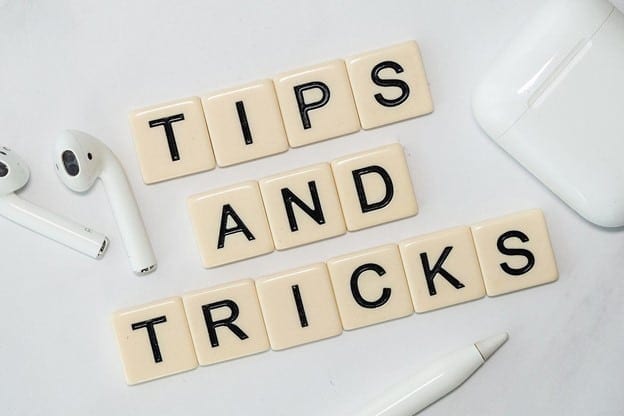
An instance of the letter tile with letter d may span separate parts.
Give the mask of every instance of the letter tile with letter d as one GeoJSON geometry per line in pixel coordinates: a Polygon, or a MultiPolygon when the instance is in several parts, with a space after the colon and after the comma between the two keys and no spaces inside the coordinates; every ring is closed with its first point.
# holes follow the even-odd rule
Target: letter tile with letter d
{"type": "Polygon", "coordinates": [[[552,282],[558,280],[558,272],[550,241],[545,219],[541,210],[533,209],[498,218],[492,219],[473,225],[472,230],[476,248],[479,258],[484,281],[489,297],[512,292],[530,287],[552,282]]]}
{"type": "Polygon", "coordinates": [[[193,369],[198,365],[182,301],[180,297],[173,297],[152,303],[116,312],[113,316],[113,323],[124,367],[127,384],[131,385],[193,369]]]}
{"type": "Polygon", "coordinates": [[[253,354],[269,350],[269,343],[262,314],[256,293],[255,282],[250,279],[246,279],[185,295],[183,299],[191,333],[200,365],[207,365],[253,354]]]}
{"type": "Polygon", "coordinates": [[[412,216],[417,214],[418,208],[403,148],[400,144],[393,144],[347,156],[334,160],[331,164],[348,231],[353,231],[380,224],[412,216]]]}

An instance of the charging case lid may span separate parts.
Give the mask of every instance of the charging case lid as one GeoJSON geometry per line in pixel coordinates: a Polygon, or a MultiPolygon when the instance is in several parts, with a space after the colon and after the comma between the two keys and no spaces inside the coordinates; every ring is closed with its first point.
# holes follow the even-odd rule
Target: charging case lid
{"type": "Polygon", "coordinates": [[[606,0],[562,0],[547,3],[512,41],[489,69],[473,95],[473,111],[476,119],[487,134],[577,212],[591,222],[606,227],[624,226],[624,16],[606,0]]]}

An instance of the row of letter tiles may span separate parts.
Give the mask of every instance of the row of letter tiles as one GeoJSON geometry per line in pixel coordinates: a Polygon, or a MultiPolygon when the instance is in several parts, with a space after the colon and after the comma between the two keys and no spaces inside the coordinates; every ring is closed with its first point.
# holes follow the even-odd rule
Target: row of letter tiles
{"type": "Polygon", "coordinates": [[[144,182],[149,184],[212,169],[217,165],[228,166],[283,152],[290,147],[297,147],[356,132],[361,128],[368,129],[423,115],[433,111],[432,101],[417,42],[410,41],[356,56],[345,60],[337,60],[280,74],[272,80],[263,80],[207,95],[201,98],[193,97],[157,105],[131,112],[129,118],[144,182]]]}
{"type": "Polygon", "coordinates": [[[462,226],[342,256],[331,259],[326,263],[319,263],[261,278],[255,281],[248,279],[230,283],[118,312],[113,319],[128,384],[134,384],[192,369],[199,365],[208,365],[269,350],[279,350],[339,335],[344,330],[350,330],[410,315],[414,310],[420,313],[481,298],[486,294],[495,296],[558,280],[558,273],[543,214],[540,210],[534,209],[483,222],[470,227],[462,226]]]}
{"type": "Polygon", "coordinates": [[[188,200],[188,208],[196,240],[204,266],[209,268],[279,250],[287,249],[344,234],[347,230],[352,231],[416,215],[418,208],[404,152],[401,144],[391,144],[360,153],[343,157],[332,162],[313,165],[262,179],[258,182],[251,181],[191,196],[188,200]]]}

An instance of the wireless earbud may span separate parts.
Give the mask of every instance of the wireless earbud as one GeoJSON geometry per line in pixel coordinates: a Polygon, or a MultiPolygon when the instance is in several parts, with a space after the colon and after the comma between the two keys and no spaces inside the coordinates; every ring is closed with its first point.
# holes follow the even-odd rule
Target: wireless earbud
{"type": "Polygon", "coordinates": [[[103,235],[67,219],[54,214],[18,197],[15,192],[25,186],[29,180],[30,173],[27,165],[19,156],[6,147],[0,147],[0,214],[16,223],[42,235],[96,259],[102,257],[108,246],[108,239],[103,235]]]}
{"type": "Polygon", "coordinates": [[[124,171],[116,156],[99,140],[83,132],[73,130],[69,130],[62,133],[56,142],[55,153],[55,165],[59,178],[73,191],[84,192],[91,188],[99,177],[101,179],[107,192],[109,201],[118,225],[132,268],[136,274],[147,274],[156,268],[156,260],[136,202],[124,171]]]}

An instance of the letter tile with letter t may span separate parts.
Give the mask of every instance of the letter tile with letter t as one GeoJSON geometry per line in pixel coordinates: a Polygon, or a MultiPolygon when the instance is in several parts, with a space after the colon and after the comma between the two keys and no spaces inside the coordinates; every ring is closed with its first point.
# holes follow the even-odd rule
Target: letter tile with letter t
{"type": "Polygon", "coordinates": [[[365,53],[347,59],[347,67],[360,120],[363,129],[369,129],[430,113],[434,110],[425,72],[418,44],[412,40],[404,43],[365,53]]]}
{"type": "Polygon", "coordinates": [[[262,352],[270,348],[262,314],[256,293],[255,282],[250,279],[245,279],[185,295],[183,299],[191,333],[200,365],[207,365],[262,352]]]}
{"type": "Polygon", "coordinates": [[[332,168],[348,231],[353,231],[418,214],[418,207],[402,145],[397,143],[340,158],[332,162],[332,168]]]}
{"type": "Polygon", "coordinates": [[[182,299],[177,296],[152,303],[116,312],[112,320],[118,343],[124,367],[127,383],[131,385],[190,370],[196,368],[198,364],[188,326],[182,299]]]}
{"type": "Polygon", "coordinates": [[[198,97],[191,97],[130,112],[129,119],[133,134],[142,174],[145,183],[149,184],[215,168],[216,164],[201,102],[198,97]]]}
{"type": "Polygon", "coordinates": [[[495,296],[555,281],[559,278],[555,259],[550,242],[546,221],[541,210],[533,209],[498,218],[488,220],[471,226],[476,248],[479,258],[486,289],[489,296],[495,296]]]}
{"type": "Polygon", "coordinates": [[[217,163],[221,166],[227,166],[287,151],[289,147],[273,83],[271,80],[263,80],[224,91],[210,94],[202,98],[203,107],[217,163]]]}
{"type": "Polygon", "coordinates": [[[327,263],[337,303],[344,329],[348,330],[407,316],[414,312],[402,262],[397,245],[391,244],[354,253],[331,259],[327,263]]]}
{"type": "Polygon", "coordinates": [[[257,182],[249,181],[232,186],[194,195],[188,198],[187,203],[193,229],[204,267],[209,268],[244,259],[268,253],[274,250],[274,246],[266,216],[263,202],[257,182]]]}
{"type": "Polygon", "coordinates": [[[359,131],[360,123],[344,61],[340,60],[332,61],[278,75],[274,80],[276,90],[289,142],[291,147],[297,147],[359,131]]]}
{"type": "Polygon", "coordinates": [[[265,178],[259,181],[263,200],[266,208],[266,212],[276,248],[281,250],[344,234],[346,230],[342,211],[330,165],[323,163],[265,178]]]}
{"type": "Polygon", "coordinates": [[[342,331],[341,322],[326,265],[323,262],[305,267],[258,279],[256,285],[258,295],[272,349],[279,350],[339,335],[342,331]]]}
{"type": "Polygon", "coordinates": [[[402,241],[398,243],[415,309],[417,313],[429,311],[485,297],[485,290],[477,256],[469,227],[461,226],[402,241]]]}

